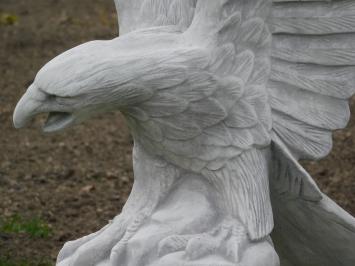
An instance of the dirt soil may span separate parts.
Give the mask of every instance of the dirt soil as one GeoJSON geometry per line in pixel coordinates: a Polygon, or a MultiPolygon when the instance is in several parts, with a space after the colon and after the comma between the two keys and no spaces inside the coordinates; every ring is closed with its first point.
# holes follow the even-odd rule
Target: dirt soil
{"type": "MultiPolygon", "coordinates": [[[[18,131],[13,128],[11,117],[16,103],[41,66],[56,55],[74,46],[93,39],[110,39],[117,35],[116,15],[113,0],[0,0],[0,14],[8,23],[0,23],[0,209],[0,218],[4,219],[16,214],[26,218],[39,217],[49,224],[53,232],[49,238],[41,239],[33,239],[24,234],[4,234],[0,232],[0,256],[6,256],[12,259],[27,259],[33,261],[44,258],[53,262],[64,242],[90,233],[102,227],[120,211],[129,193],[132,182],[132,172],[131,157],[132,141],[124,121],[119,113],[105,115],[68,131],[57,135],[43,135],[38,128],[43,119],[38,119],[30,128],[18,131]]],[[[354,114],[347,129],[335,133],[334,149],[327,158],[319,162],[305,163],[306,167],[316,179],[321,188],[349,212],[355,215],[355,116],[354,114]]],[[[355,113],[355,100],[352,100],[352,111],[355,113]]]]}

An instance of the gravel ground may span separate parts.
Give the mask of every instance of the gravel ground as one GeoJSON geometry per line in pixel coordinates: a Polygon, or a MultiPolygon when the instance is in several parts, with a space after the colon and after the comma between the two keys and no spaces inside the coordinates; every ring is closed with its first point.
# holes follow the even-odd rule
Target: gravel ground
{"type": "MultiPolygon", "coordinates": [[[[47,238],[33,238],[24,233],[4,233],[0,231],[0,265],[39,265],[42,259],[53,262],[63,243],[94,231],[103,226],[120,211],[129,193],[132,182],[131,148],[132,141],[124,121],[120,114],[114,113],[99,117],[85,124],[58,135],[43,135],[37,128],[44,118],[39,118],[30,128],[19,131],[13,129],[11,118],[15,104],[42,65],[59,53],[78,44],[95,39],[109,39],[117,35],[116,17],[113,0],[98,0],[94,1],[80,0],[0,0],[0,183],[0,218],[5,219],[14,215],[19,215],[25,219],[40,217],[51,229],[52,233],[47,238]],[[1,264],[1,257],[7,257],[14,264],[1,264]],[[29,264],[21,264],[15,260],[26,260],[29,264]]],[[[320,162],[303,163],[316,179],[321,188],[349,212],[355,215],[355,114],[347,129],[335,133],[334,149],[328,157],[320,162]]],[[[355,106],[354,99],[351,105],[354,114],[355,106]]]]}

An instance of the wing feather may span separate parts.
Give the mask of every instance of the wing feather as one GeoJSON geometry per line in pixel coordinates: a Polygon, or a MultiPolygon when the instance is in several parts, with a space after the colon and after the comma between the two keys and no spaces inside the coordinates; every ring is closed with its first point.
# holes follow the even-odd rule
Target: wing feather
{"type": "Polygon", "coordinates": [[[238,101],[234,107],[230,112],[228,116],[225,121],[225,124],[230,127],[237,128],[245,128],[252,127],[258,124],[259,120],[254,108],[247,101],[243,100],[239,101],[238,101]]]}
{"type": "Polygon", "coordinates": [[[168,26],[170,25],[175,26],[181,30],[185,29],[190,25],[193,18],[197,0],[115,0],[116,7],[119,14],[119,22],[120,34],[125,34],[135,30],[159,26],[168,26]]]}
{"type": "Polygon", "coordinates": [[[341,265],[346,266],[355,265],[354,251],[348,248],[355,245],[355,220],[321,192],[313,180],[297,161],[297,159],[319,159],[327,155],[332,147],[332,130],[345,127],[350,117],[348,101],[355,91],[354,67],[355,63],[355,0],[298,1],[288,0],[274,0],[271,16],[269,20],[270,29],[273,33],[272,55],[272,68],[268,85],[273,123],[273,172],[270,177],[272,203],[274,212],[275,228],[272,237],[282,265],[305,265],[324,266],[341,265]]]}
{"type": "Polygon", "coordinates": [[[317,127],[334,130],[345,127],[348,122],[350,115],[348,101],[341,99],[330,97],[308,91],[296,89],[291,86],[282,86],[282,84],[276,83],[278,84],[269,83],[270,100],[270,104],[273,109],[285,114],[295,119],[317,127]]]}
{"type": "Polygon", "coordinates": [[[154,95],[150,100],[141,104],[140,107],[142,110],[150,114],[151,117],[159,117],[170,116],[172,115],[181,113],[188,108],[188,102],[185,100],[168,93],[161,93],[154,95]]]}
{"type": "Polygon", "coordinates": [[[289,148],[293,153],[301,156],[306,159],[316,159],[320,157],[326,156],[330,151],[332,147],[332,134],[330,130],[320,128],[309,125],[301,121],[295,120],[284,114],[273,110],[272,116],[274,117],[273,128],[275,132],[281,139],[285,139],[290,140],[286,143],[292,143],[292,146],[289,146],[289,148]]]}
{"type": "Polygon", "coordinates": [[[272,11],[272,19],[270,25],[270,27],[273,33],[302,34],[309,34],[318,35],[342,33],[352,33],[355,26],[355,14],[354,16],[355,5],[353,1],[327,1],[327,3],[320,1],[315,1],[300,4],[293,1],[293,3],[285,4],[275,4],[272,11]]]}
{"type": "Polygon", "coordinates": [[[292,86],[298,89],[302,89],[329,96],[343,99],[347,99],[352,96],[355,91],[355,86],[353,85],[355,82],[355,67],[330,67],[311,64],[294,64],[284,61],[274,60],[272,66],[272,70],[270,78],[271,81],[277,82],[292,86]]]}
{"type": "Polygon", "coordinates": [[[272,69],[268,86],[270,97],[270,102],[275,115],[273,119],[281,138],[291,150],[295,152],[295,156],[301,158],[311,158],[318,159],[325,156],[330,151],[329,130],[344,128],[349,120],[350,112],[347,100],[355,91],[355,24],[351,21],[355,13],[355,0],[341,0],[339,1],[308,1],[304,2],[294,1],[274,1],[270,23],[270,28],[273,33],[272,62],[272,69]],[[305,125],[313,126],[314,130],[309,132],[325,132],[315,146],[307,146],[314,142],[304,134],[299,134],[305,130],[305,125]],[[293,128],[298,124],[300,129],[292,132],[288,128],[293,128]],[[320,141],[325,141],[322,149],[320,141]],[[280,126],[283,122],[284,127],[280,126]]]}
{"type": "MultiPolygon", "coordinates": [[[[350,115],[347,99],[354,93],[355,69],[355,0],[323,1],[274,0],[271,15],[266,23],[271,0],[185,0],[116,0],[118,8],[122,8],[124,14],[120,18],[122,33],[142,28],[171,25],[178,28],[190,45],[208,50],[208,65],[196,64],[187,71],[180,69],[181,76],[157,88],[175,96],[168,98],[168,103],[152,103],[138,107],[130,116],[141,116],[142,124],[133,125],[152,132],[146,134],[148,141],[158,143],[159,153],[165,155],[167,159],[186,169],[202,172],[205,177],[212,181],[225,197],[225,203],[233,215],[238,215],[247,226],[251,239],[260,239],[269,234],[273,223],[269,196],[268,177],[271,183],[272,199],[281,201],[273,204],[279,232],[283,224],[288,227],[291,223],[282,214],[292,214],[293,207],[297,210],[295,214],[304,227],[307,223],[306,217],[330,219],[330,227],[336,231],[329,235],[329,239],[337,240],[336,233],[343,235],[342,228],[349,228],[351,233],[345,242],[350,243],[353,239],[353,222],[350,218],[346,226],[338,208],[328,202],[306,171],[298,164],[297,159],[319,159],[329,152],[332,144],[331,131],[345,127],[350,115]],[[273,169],[269,169],[270,158],[274,164],[273,169]],[[157,128],[155,133],[151,127],[153,122],[157,128]],[[169,101],[172,107],[169,111],[169,101]]],[[[307,248],[301,247],[296,259],[302,261],[302,252],[307,248]]],[[[286,261],[290,256],[282,252],[282,260],[286,261]]],[[[320,256],[319,249],[314,249],[315,254],[306,256],[320,256]]],[[[346,262],[351,262],[347,252],[342,253],[346,258],[346,262]]],[[[160,79],[158,70],[156,81],[160,79]]],[[[291,234],[296,239],[298,234],[291,234]]]]}
{"type": "Polygon", "coordinates": [[[351,66],[355,64],[355,47],[354,42],[355,38],[355,34],[349,34],[347,35],[331,35],[317,36],[313,35],[309,36],[287,35],[274,35],[273,40],[273,44],[272,57],[295,63],[302,63],[315,64],[327,66],[351,66]]]}

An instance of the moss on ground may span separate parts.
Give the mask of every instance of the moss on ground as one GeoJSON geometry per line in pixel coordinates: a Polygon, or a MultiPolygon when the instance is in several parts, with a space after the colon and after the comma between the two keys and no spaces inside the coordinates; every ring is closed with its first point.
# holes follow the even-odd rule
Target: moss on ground
{"type": "Polygon", "coordinates": [[[7,257],[0,257],[0,266],[51,266],[53,265],[49,260],[43,259],[34,260],[16,259],[11,258],[7,257]]]}
{"type": "Polygon", "coordinates": [[[46,238],[50,236],[52,232],[51,228],[48,224],[37,217],[32,217],[34,218],[27,219],[17,214],[7,218],[0,218],[0,233],[18,234],[21,233],[27,234],[31,237],[36,238],[46,238]]]}

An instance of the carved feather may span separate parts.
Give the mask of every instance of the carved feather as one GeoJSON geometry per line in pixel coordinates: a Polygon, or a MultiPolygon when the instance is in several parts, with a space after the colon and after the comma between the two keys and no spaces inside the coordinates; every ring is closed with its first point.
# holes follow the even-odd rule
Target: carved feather
{"type": "Polygon", "coordinates": [[[148,101],[147,101],[140,105],[140,108],[150,115],[152,117],[159,117],[170,116],[172,115],[181,113],[188,108],[188,102],[185,100],[172,94],[162,92],[160,93],[155,95],[148,101]]]}
{"type": "Polygon", "coordinates": [[[350,114],[347,99],[354,93],[355,37],[355,0],[327,1],[302,1],[274,0],[272,15],[269,20],[270,29],[273,33],[272,66],[268,87],[273,116],[273,153],[274,173],[270,176],[272,201],[275,220],[275,228],[272,236],[281,261],[281,265],[306,265],[325,266],[340,265],[349,266],[355,264],[355,257],[348,247],[355,244],[355,220],[345,213],[342,209],[321,193],[310,176],[298,163],[296,159],[318,159],[327,155],[332,147],[331,130],[346,127],[350,114]]]}
{"type": "Polygon", "coordinates": [[[323,157],[327,155],[330,151],[332,147],[332,135],[330,130],[320,128],[309,125],[301,121],[292,118],[282,113],[275,111],[273,113],[274,120],[273,123],[273,128],[279,137],[284,140],[286,145],[296,154],[306,159],[315,159],[323,157]]]}
{"type": "Polygon", "coordinates": [[[278,60],[274,60],[272,66],[272,70],[270,78],[270,81],[283,83],[285,86],[289,86],[310,91],[324,95],[344,99],[349,99],[355,91],[355,86],[353,85],[355,81],[355,67],[325,67],[303,64],[294,64],[278,60]]]}
{"type": "Polygon", "coordinates": [[[347,1],[313,1],[308,3],[298,4],[291,3],[289,4],[276,4],[273,8],[270,24],[270,28],[273,33],[302,34],[320,35],[340,33],[350,33],[354,32],[355,22],[355,18],[354,14],[355,6],[354,2],[346,0],[347,1]]]}
{"type": "MultiPolygon", "coordinates": [[[[202,66],[194,73],[191,68],[185,72],[182,83],[168,87],[165,83],[159,88],[188,102],[188,109],[172,104],[172,109],[164,112],[165,107],[150,111],[144,110],[144,114],[165,113],[163,117],[149,117],[163,132],[164,144],[160,151],[166,158],[183,168],[202,172],[204,176],[218,188],[225,197],[226,208],[243,220],[252,239],[259,239],[270,233],[273,224],[268,191],[268,177],[271,181],[271,194],[273,201],[280,199],[284,204],[275,204],[274,212],[278,223],[277,232],[282,231],[282,223],[291,228],[293,223],[284,218],[283,213],[292,213],[292,206],[298,206],[297,221],[305,225],[302,215],[315,218],[334,219],[329,226],[335,233],[329,233],[329,239],[335,239],[336,231],[343,235],[344,220],[337,206],[329,212],[323,211],[330,206],[329,202],[324,203],[323,196],[312,179],[296,160],[305,158],[318,159],[326,155],[332,147],[331,131],[345,126],[349,118],[349,108],[347,100],[354,92],[355,72],[355,1],[349,0],[298,1],[294,0],[234,0],[166,1],[142,0],[153,11],[144,15],[141,24],[128,25],[128,21],[135,22],[127,16],[120,18],[123,31],[127,32],[137,28],[169,24],[181,31],[191,47],[200,47],[206,51],[193,67],[202,66]],[[273,164],[274,173],[268,169],[269,158],[273,164]],[[310,209],[316,210],[314,216],[310,209]]],[[[306,252],[306,242],[296,247],[299,252],[280,253],[283,264],[293,260],[305,262],[301,252],[306,252]]],[[[305,258],[312,259],[315,265],[324,266],[317,256],[321,256],[318,249],[314,254],[305,254],[305,258]]],[[[141,0],[131,0],[131,14],[142,14],[137,4],[141,0]]],[[[351,221],[350,234],[345,242],[351,243],[355,223],[351,221]]],[[[290,246],[286,239],[276,239],[277,246],[290,246]]],[[[344,251],[347,266],[352,264],[348,253],[344,251]]],[[[192,64],[182,60],[176,65],[192,64]]],[[[118,4],[127,5],[124,0],[118,0],[118,4]]],[[[145,116],[136,112],[137,116],[145,116]]],[[[322,237],[317,235],[319,242],[322,237]]]]}
{"type": "Polygon", "coordinates": [[[316,127],[335,130],[345,127],[350,117],[350,112],[348,102],[344,100],[316,94],[312,92],[299,90],[288,86],[284,86],[277,84],[269,83],[270,99],[271,108],[282,113],[286,114],[294,119],[299,120],[316,127]]]}

